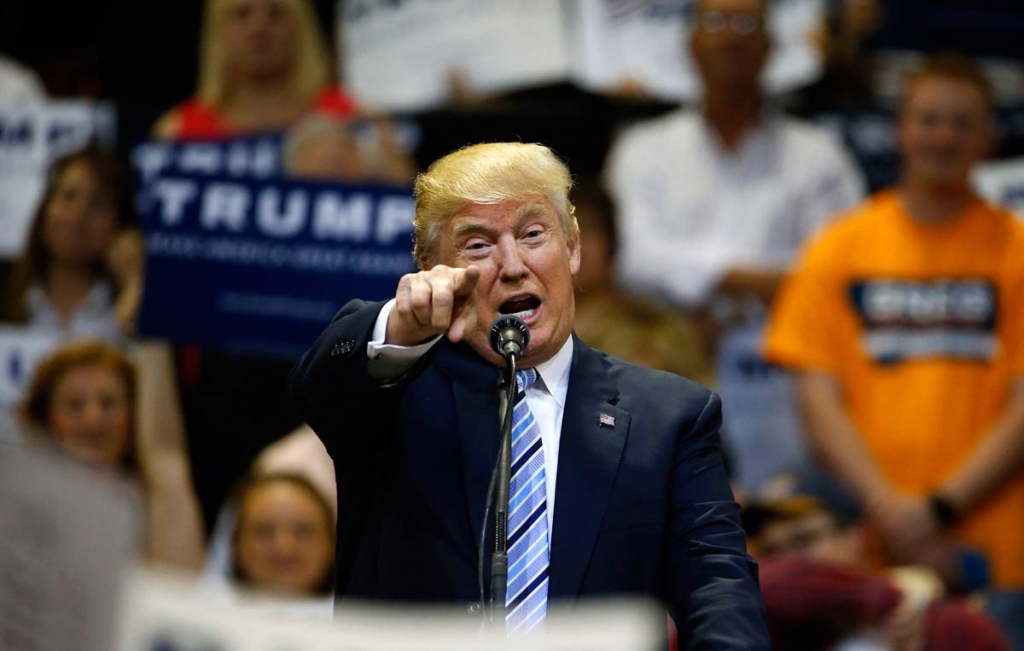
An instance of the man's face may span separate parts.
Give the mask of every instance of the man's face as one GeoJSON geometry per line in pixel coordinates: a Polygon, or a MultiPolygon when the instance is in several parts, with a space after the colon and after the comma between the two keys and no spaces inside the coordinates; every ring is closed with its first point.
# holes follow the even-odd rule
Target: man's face
{"type": "Polygon", "coordinates": [[[698,5],[693,32],[690,38],[690,49],[706,89],[714,90],[745,89],[757,86],[770,50],[770,42],[766,32],[764,0],[705,0],[698,5]]]}
{"type": "Polygon", "coordinates": [[[502,360],[489,347],[489,327],[500,314],[516,314],[530,327],[530,343],[519,364],[525,368],[546,361],[555,355],[570,335],[574,320],[573,279],[580,266],[579,235],[566,239],[557,214],[548,201],[539,199],[527,202],[511,202],[489,205],[471,204],[449,220],[442,232],[438,262],[451,267],[476,266],[481,272],[474,299],[469,305],[475,310],[475,327],[466,333],[466,341],[478,354],[498,365],[502,360]]]}
{"type": "Polygon", "coordinates": [[[921,78],[909,88],[900,118],[898,136],[905,178],[938,186],[961,186],[968,183],[973,166],[987,155],[991,144],[991,116],[990,109],[981,90],[968,82],[956,79],[935,76],[921,78]]]}

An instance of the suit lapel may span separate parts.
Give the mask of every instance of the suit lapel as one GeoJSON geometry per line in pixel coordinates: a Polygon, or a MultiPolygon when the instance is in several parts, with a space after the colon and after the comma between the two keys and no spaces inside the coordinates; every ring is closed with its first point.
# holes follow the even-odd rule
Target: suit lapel
{"type": "Polygon", "coordinates": [[[614,406],[619,391],[610,376],[607,362],[602,355],[591,349],[576,338],[575,349],[563,418],[558,464],[555,509],[551,548],[550,598],[573,598],[578,595],[600,527],[620,462],[630,423],[630,414],[614,406]]]}
{"type": "MultiPolygon", "coordinates": [[[[496,392],[500,369],[483,360],[465,345],[454,345],[443,339],[439,344],[435,363],[444,374],[451,378],[462,454],[463,482],[470,523],[472,527],[472,553],[477,554],[487,492],[493,467],[499,450],[498,402],[496,392]]],[[[460,528],[456,535],[462,537],[460,528]]]]}

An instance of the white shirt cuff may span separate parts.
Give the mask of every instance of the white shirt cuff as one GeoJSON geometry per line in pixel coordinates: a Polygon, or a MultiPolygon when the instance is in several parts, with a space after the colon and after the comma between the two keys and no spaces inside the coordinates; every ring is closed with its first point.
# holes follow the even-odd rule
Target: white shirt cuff
{"type": "Polygon", "coordinates": [[[395,304],[395,299],[391,299],[382,307],[375,324],[371,341],[367,344],[368,370],[373,377],[383,380],[389,380],[398,378],[407,371],[440,340],[441,334],[426,343],[413,346],[404,346],[389,344],[385,344],[388,320],[395,304]]]}

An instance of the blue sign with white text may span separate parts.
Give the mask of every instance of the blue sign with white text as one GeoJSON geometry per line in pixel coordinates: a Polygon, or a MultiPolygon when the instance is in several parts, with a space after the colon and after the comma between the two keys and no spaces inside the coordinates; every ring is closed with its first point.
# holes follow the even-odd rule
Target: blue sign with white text
{"type": "Polygon", "coordinates": [[[411,253],[414,202],[409,189],[299,182],[284,179],[172,172],[165,171],[144,183],[140,198],[147,252],[146,285],[140,320],[140,333],[183,343],[194,343],[234,352],[294,358],[308,348],[338,310],[352,297],[378,301],[393,296],[400,276],[414,269],[411,253]]]}

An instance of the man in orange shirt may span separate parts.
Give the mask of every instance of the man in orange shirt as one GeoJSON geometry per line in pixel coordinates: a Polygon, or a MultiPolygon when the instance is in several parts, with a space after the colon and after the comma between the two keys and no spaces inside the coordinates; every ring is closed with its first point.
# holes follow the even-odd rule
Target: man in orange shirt
{"type": "Polygon", "coordinates": [[[997,593],[991,610],[1011,631],[1018,649],[1024,645],[1024,417],[1024,228],[1007,212],[987,205],[973,191],[969,182],[972,166],[988,153],[992,139],[992,96],[988,82],[970,61],[950,55],[930,59],[910,78],[899,119],[898,138],[903,160],[901,183],[894,189],[880,193],[825,231],[804,253],[799,268],[785,283],[771,315],[766,344],[768,359],[799,370],[799,397],[811,443],[824,462],[858,494],[888,559],[895,563],[929,563],[941,567],[953,540],[980,550],[988,559],[997,593]]]}

